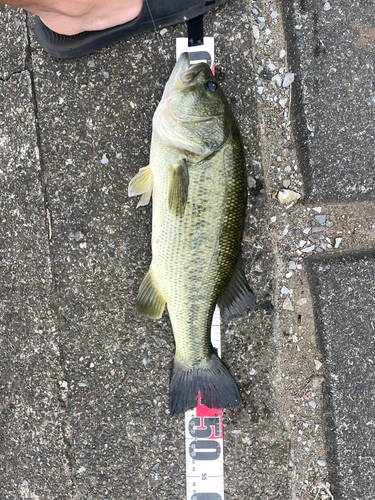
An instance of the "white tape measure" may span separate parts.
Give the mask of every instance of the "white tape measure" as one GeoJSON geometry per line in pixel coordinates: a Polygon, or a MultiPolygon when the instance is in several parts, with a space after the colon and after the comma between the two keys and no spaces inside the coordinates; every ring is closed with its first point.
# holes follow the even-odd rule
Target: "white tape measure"
{"type": "MultiPolygon", "coordinates": [[[[198,397],[197,407],[191,410],[186,411],[185,416],[186,471],[187,500],[224,500],[223,440],[222,409],[210,409],[200,404],[200,397],[198,397]]],[[[214,74],[214,37],[203,37],[204,45],[189,47],[187,38],[176,38],[176,60],[184,52],[189,52],[190,63],[207,62],[214,74]]],[[[221,354],[220,310],[216,305],[213,317],[211,329],[211,343],[217,350],[220,358],[221,354]]]]}
{"type": "MultiPolygon", "coordinates": [[[[222,410],[210,409],[202,405],[198,402],[198,406],[192,410],[186,411],[185,416],[186,469],[187,500],[224,500],[223,442],[222,410]]],[[[220,310],[216,307],[213,318],[211,329],[211,341],[213,345],[218,351],[218,355],[221,356],[220,333],[220,310]]]]}

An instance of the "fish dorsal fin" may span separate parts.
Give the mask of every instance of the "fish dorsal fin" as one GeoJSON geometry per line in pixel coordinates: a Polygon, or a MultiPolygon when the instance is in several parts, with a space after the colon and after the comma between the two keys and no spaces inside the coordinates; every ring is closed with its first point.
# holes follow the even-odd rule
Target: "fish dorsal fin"
{"type": "Polygon", "coordinates": [[[142,195],[136,207],[147,205],[149,202],[152,194],[153,188],[153,174],[149,165],[140,169],[138,173],[132,178],[128,186],[128,194],[130,197],[138,195],[142,195]]]}
{"type": "Polygon", "coordinates": [[[171,175],[170,176],[170,180],[168,200],[168,204],[170,212],[177,217],[182,217],[184,213],[187,200],[188,196],[189,176],[186,161],[182,160],[181,164],[174,168],[170,168],[171,175]]]}
{"type": "Polygon", "coordinates": [[[242,315],[253,308],[256,300],[254,295],[251,291],[248,284],[243,270],[242,259],[239,258],[232,277],[230,281],[219,297],[217,303],[223,316],[228,320],[233,319],[242,315]]]}
{"type": "Polygon", "coordinates": [[[165,305],[165,301],[160,291],[153,271],[149,269],[142,282],[140,286],[137,298],[136,304],[138,313],[144,316],[155,318],[159,318],[162,316],[165,305]]]}

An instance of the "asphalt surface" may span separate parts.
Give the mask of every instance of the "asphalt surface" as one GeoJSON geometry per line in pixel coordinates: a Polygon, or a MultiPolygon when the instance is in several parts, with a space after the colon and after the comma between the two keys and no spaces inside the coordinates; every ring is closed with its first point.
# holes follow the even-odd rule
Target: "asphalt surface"
{"type": "Polygon", "coordinates": [[[326,362],[328,375],[325,388],[325,419],[330,477],[338,498],[352,499],[372,498],[375,494],[374,478],[375,474],[374,465],[375,442],[374,425],[374,380],[375,374],[373,363],[375,325],[373,320],[375,267],[374,252],[346,255],[338,257],[311,258],[307,264],[316,304],[317,318],[317,331],[326,362]]]}
{"type": "MultiPolygon", "coordinates": [[[[148,164],[152,117],[175,60],[175,37],[187,34],[185,26],[170,27],[163,35],[152,32],[74,61],[59,61],[42,52],[33,35],[33,16],[0,6],[0,463],[0,499],[185,499],[184,417],[168,413],[168,385],[174,347],[168,314],[157,322],[137,316],[134,303],[138,287],[150,263],[151,207],[135,208],[137,201],[127,197],[127,184],[139,168],[148,164]]],[[[323,409],[312,416],[322,425],[327,464],[312,459],[304,477],[295,472],[298,459],[297,417],[284,405],[290,396],[275,384],[285,357],[278,340],[283,318],[297,325],[304,313],[297,308],[285,312],[279,303],[280,257],[268,221],[273,192],[262,159],[269,153],[263,147],[262,109],[256,97],[257,66],[266,62],[256,59],[252,27],[260,22],[250,10],[263,11],[260,3],[235,0],[205,17],[205,35],[215,35],[217,74],[241,128],[249,167],[249,196],[243,248],[244,268],[258,303],[251,315],[222,326],[223,358],[237,380],[245,406],[224,412],[225,499],[297,499],[327,498],[368,500],[375,497],[374,485],[373,298],[375,294],[373,240],[360,240],[355,248],[336,249],[306,258],[306,295],[312,295],[311,321],[313,339],[319,345],[324,372],[323,409]],[[330,481],[315,489],[317,477],[330,481]]],[[[373,152],[373,100],[374,28],[370,2],[338,1],[325,11],[322,2],[291,2],[285,14],[289,70],[295,73],[291,104],[291,125],[303,181],[304,205],[332,203],[347,201],[350,213],[363,212],[375,228],[369,208],[374,199],[373,152]],[[357,200],[366,200],[358,210],[357,200]]],[[[309,349],[295,354],[301,388],[310,382],[303,367],[314,363],[309,349]]],[[[314,399],[299,411],[305,433],[311,417],[314,399]]],[[[282,335],[290,346],[302,345],[288,339],[288,327],[282,335]]]]}
{"type": "Polygon", "coordinates": [[[300,163],[304,173],[306,201],[313,203],[370,200],[375,198],[375,179],[373,173],[373,159],[372,148],[375,138],[374,117],[375,93],[374,74],[374,52],[375,22],[372,10],[374,5],[371,0],[359,2],[342,0],[337,2],[322,2],[318,0],[309,0],[302,2],[284,2],[285,25],[288,43],[288,60],[296,75],[293,91],[293,106],[296,124],[294,128],[300,163]]]}

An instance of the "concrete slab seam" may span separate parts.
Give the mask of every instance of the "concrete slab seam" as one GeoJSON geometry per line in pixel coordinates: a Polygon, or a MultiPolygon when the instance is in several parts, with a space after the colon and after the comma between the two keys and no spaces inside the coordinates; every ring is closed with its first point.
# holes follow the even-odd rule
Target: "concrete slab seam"
{"type": "MultiPolygon", "coordinates": [[[[43,150],[41,144],[41,136],[38,115],[39,117],[38,104],[35,88],[35,81],[33,71],[30,29],[28,21],[29,14],[27,12],[26,17],[26,30],[28,43],[25,64],[30,76],[31,87],[34,110],[36,138],[36,142],[39,158],[40,170],[39,179],[44,200],[46,237],[49,239],[49,258],[51,270],[51,280],[52,296],[50,302],[51,309],[55,314],[58,331],[61,332],[62,318],[59,312],[58,301],[57,283],[52,235],[52,216],[50,211],[47,190],[47,179],[48,177],[46,164],[44,160],[43,150]]],[[[71,484],[71,495],[74,496],[75,484],[74,478],[73,455],[72,450],[74,450],[73,439],[68,431],[69,425],[67,415],[69,394],[65,399],[60,393],[60,388],[57,380],[56,384],[57,398],[60,405],[64,411],[65,417],[61,424],[62,439],[66,447],[63,451],[66,457],[71,484]]],[[[63,380],[67,382],[67,373],[63,345],[61,341],[61,334],[58,337],[59,358],[58,362],[64,375],[63,380]]]]}

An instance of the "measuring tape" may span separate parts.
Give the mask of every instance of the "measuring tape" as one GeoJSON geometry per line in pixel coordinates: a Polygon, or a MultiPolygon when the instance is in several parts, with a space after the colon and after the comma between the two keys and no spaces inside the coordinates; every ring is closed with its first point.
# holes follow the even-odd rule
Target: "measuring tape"
{"type": "MultiPolygon", "coordinates": [[[[224,500],[223,440],[222,409],[210,409],[200,403],[200,394],[198,394],[197,408],[185,412],[185,436],[186,458],[186,482],[187,500],[224,500]]],[[[182,53],[188,51],[191,65],[202,61],[208,63],[214,74],[214,37],[203,37],[203,43],[195,46],[189,46],[189,38],[176,38],[176,61],[182,53]]],[[[221,354],[220,311],[216,305],[211,326],[211,343],[217,350],[220,358],[221,354]]]]}
{"type": "MultiPolygon", "coordinates": [[[[196,408],[185,412],[186,474],[187,500],[224,500],[223,442],[222,409],[211,409],[206,407],[200,403],[200,395],[198,395],[198,403],[196,408]]],[[[218,351],[219,358],[221,354],[220,333],[220,311],[216,305],[211,328],[211,341],[213,345],[218,351]]]]}

